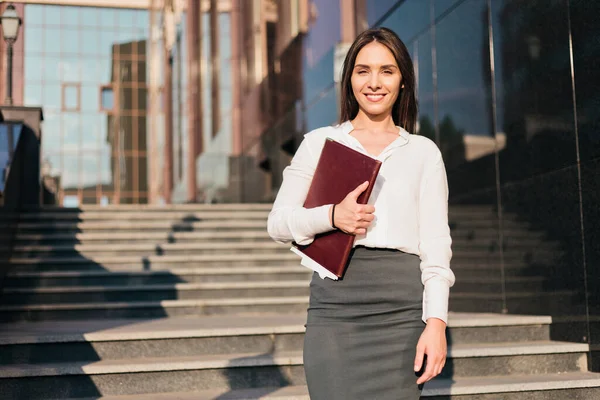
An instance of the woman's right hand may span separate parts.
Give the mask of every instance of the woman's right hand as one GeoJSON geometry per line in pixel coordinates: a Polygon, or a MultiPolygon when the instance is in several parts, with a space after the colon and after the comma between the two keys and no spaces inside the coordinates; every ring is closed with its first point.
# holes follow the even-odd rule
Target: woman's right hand
{"type": "Polygon", "coordinates": [[[358,197],[368,188],[368,181],[366,181],[349,193],[340,203],[335,206],[334,220],[333,222],[336,227],[346,233],[354,235],[364,235],[374,219],[374,215],[375,207],[367,204],[363,205],[357,203],[358,197]]]}

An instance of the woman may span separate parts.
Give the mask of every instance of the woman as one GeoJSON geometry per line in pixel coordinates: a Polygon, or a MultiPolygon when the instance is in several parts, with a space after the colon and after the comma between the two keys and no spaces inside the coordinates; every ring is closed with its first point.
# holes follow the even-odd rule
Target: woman
{"type": "Polygon", "coordinates": [[[408,51],[396,34],[385,28],[367,30],[359,35],[349,50],[343,67],[340,125],[316,129],[306,135],[291,163],[283,172],[284,179],[268,220],[268,232],[278,242],[294,241],[302,245],[311,244],[316,234],[338,229],[356,236],[353,252],[344,277],[338,281],[322,279],[315,273],[312,278],[304,348],[304,366],[311,400],[419,399],[422,384],[440,373],[445,363],[447,348],[445,333],[449,290],[455,279],[450,267],[451,242],[447,213],[448,188],[445,170],[440,151],[431,140],[414,134],[417,112],[414,71],[408,51]],[[302,207],[321,151],[327,136],[383,162],[374,190],[367,205],[358,205],[355,200],[368,186],[364,183],[351,192],[338,204],[306,209],[302,207]]]}

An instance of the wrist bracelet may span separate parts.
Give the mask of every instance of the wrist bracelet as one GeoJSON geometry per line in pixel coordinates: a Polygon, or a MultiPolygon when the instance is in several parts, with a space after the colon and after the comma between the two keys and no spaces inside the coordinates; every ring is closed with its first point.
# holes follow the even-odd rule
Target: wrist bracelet
{"type": "Polygon", "coordinates": [[[335,225],[334,218],[335,212],[335,208],[336,204],[333,204],[332,211],[332,220],[331,222],[332,228],[337,229],[338,229],[335,225]]]}

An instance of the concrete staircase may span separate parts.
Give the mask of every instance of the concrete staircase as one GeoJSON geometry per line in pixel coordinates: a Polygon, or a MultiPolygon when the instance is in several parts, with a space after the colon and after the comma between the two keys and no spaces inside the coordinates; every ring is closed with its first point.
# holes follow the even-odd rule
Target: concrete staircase
{"type": "MultiPolygon", "coordinates": [[[[0,304],[0,399],[292,399],[307,399],[301,353],[310,274],[286,246],[273,243],[266,234],[266,218],[271,205],[241,205],[184,205],[165,208],[137,207],[88,207],[81,211],[53,208],[21,215],[17,242],[0,304]]],[[[435,399],[600,399],[600,374],[587,373],[587,344],[551,340],[552,318],[543,316],[504,315],[485,312],[501,310],[498,252],[492,209],[482,207],[451,209],[454,244],[453,266],[458,280],[452,292],[448,362],[442,375],[425,386],[424,397],[435,399]]],[[[557,294],[548,284],[546,266],[557,257],[556,246],[515,219],[504,224],[513,241],[505,245],[504,266],[510,291],[506,295],[510,306],[529,313],[547,306],[557,294]]],[[[578,299],[566,288],[558,306],[578,299]]]]}

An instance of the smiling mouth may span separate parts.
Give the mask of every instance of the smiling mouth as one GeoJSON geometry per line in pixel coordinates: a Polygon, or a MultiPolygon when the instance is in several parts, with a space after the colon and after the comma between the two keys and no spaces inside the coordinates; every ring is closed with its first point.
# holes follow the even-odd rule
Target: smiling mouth
{"type": "Polygon", "coordinates": [[[365,94],[365,97],[371,102],[378,102],[382,100],[385,96],[385,94],[365,94]]]}

